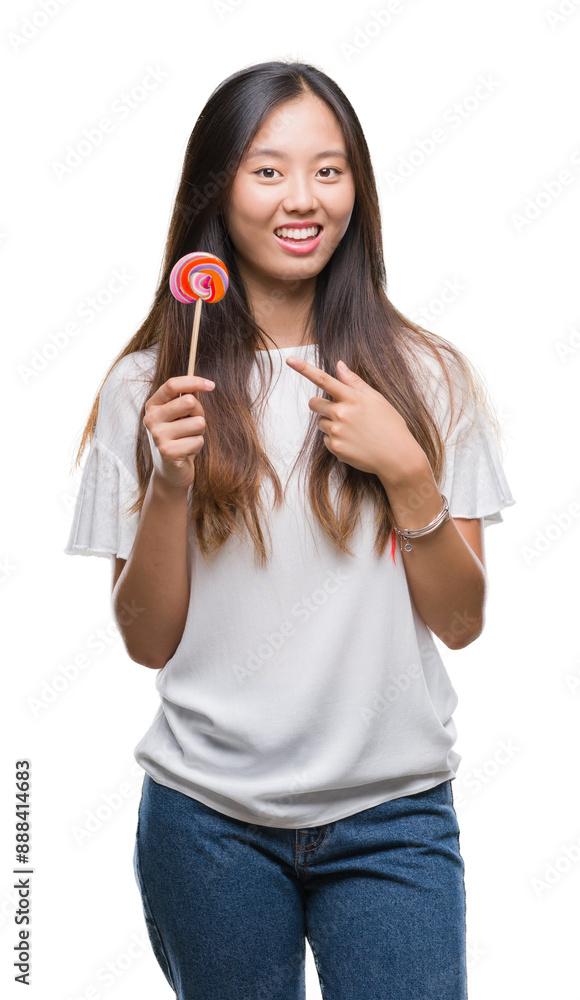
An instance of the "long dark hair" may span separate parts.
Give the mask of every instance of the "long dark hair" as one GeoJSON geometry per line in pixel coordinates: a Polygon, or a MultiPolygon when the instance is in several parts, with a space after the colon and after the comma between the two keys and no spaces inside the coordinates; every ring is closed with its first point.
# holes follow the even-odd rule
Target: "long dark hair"
{"type": "MultiPolygon", "coordinates": [[[[217,255],[227,266],[231,280],[225,298],[202,310],[195,373],[215,380],[216,388],[202,397],[206,421],[204,446],[196,457],[195,488],[190,491],[190,513],[204,557],[216,552],[232,533],[242,534],[244,524],[253,542],[257,565],[268,564],[260,513],[264,513],[259,487],[265,476],[272,480],[274,506],[281,504],[284,494],[279,478],[260,442],[247,382],[259,348],[269,347],[251,312],[236,262],[236,254],[220,210],[226,204],[239,163],[268,115],[285,102],[311,94],[327,103],[341,126],[355,184],[355,201],[347,231],[316,280],[315,293],[307,325],[319,349],[319,366],[334,376],[339,358],[395,406],[429,459],[437,484],[444,470],[444,441],[425,397],[426,368],[434,362],[447,384],[453,417],[455,389],[461,384],[486,411],[499,442],[498,426],[482,379],[465,356],[449,342],[406,319],[387,298],[378,196],[368,148],[357,114],[338,85],[314,65],[297,62],[271,61],[250,66],[231,75],[213,91],[197,120],[188,141],[157,289],[149,315],[110,367],[98,391],[79,446],[76,464],[94,433],[102,384],[122,356],[159,344],[148,398],[171,376],[186,373],[194,305],[179,303],[170,292],[169,278],[172,267],[184,254],[201,249],[217,255]]],[[[394,522],[386,493],[378,477],[339,461],[327,448],[312,413],[298,461],[308,457],[308,501],[323,530],[342,552],[352,553],[348,545],[365,496],[375,501],[375,554],[383,555],[394,522]],[[331,505],[330,476],[338,483],[337,510],[331,505]]],[[[131,510],[140,512],[153,468],[142,408],[136,443],[139,495],[131,510]]],[[[263,400],[268,387],[261,379],[263,400]]]]}

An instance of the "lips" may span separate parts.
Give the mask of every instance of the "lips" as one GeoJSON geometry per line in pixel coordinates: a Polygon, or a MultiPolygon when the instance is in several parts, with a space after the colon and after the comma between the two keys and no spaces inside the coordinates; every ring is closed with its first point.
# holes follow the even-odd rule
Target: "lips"
{"type": "Polygon", "coordinates": [[[287,233],[302,229],[311,229],[318,228],[318,233],[314,236],[300,239],[292,238],[288,236],[279,236],[275,230],[274,234],[275,238],[282,248],[290,252],[297,254],[304,254],[312,252],[320,243],[323,233],[323,227],[316,223],[309,223],[301,225],[295,223],[286,227],[276,227],[277,231],[280,232],[285,229],[287,233]]]}

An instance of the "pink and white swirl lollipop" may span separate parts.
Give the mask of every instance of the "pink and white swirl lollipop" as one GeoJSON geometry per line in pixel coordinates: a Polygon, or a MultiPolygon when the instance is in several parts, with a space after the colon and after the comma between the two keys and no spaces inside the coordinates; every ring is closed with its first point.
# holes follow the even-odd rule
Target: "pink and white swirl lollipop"
{"type": "Polygon", "coordinates": [[[229,283],[229,276],[225,264],[215,255],[200,250],[186,255],[176,262],[170,274],[170,290],[177,300],[184,303],[196,302],[193,324],[188,369],[187,375],[193,375],[201,313],[202,302],[217,302],[225,296],[229,283]]]}

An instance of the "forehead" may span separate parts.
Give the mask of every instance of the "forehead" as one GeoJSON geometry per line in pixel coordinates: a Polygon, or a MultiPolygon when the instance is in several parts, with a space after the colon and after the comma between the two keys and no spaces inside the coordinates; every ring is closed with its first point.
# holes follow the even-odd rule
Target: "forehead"
{"type": "Polygon", "coordinates": [[[258,150],[262,151],[261,155],[283,154],[288,157],[294,153],[305,152],[311,155],[316,152],[321,154],[346,155],[346,147],[340,124],[333,111],[325,102],[309,94],[301,98],[285,102],[273,110],[256,133],[247,150],[246,157],[255,156],[258,150]]]}

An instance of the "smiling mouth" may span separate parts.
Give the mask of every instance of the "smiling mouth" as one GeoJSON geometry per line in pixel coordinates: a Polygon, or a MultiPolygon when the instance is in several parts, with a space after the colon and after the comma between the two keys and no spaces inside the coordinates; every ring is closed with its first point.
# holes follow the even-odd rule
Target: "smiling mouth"
{"type": "Polygon", "coordinates": [[[318,225],[314,225],[316,226],[295,228],[289,227],[280,227],[274,230],[274,234],[279,238],[291,240],[297,243],[306,242],[317,237],[323,228],[318,225]]]}

